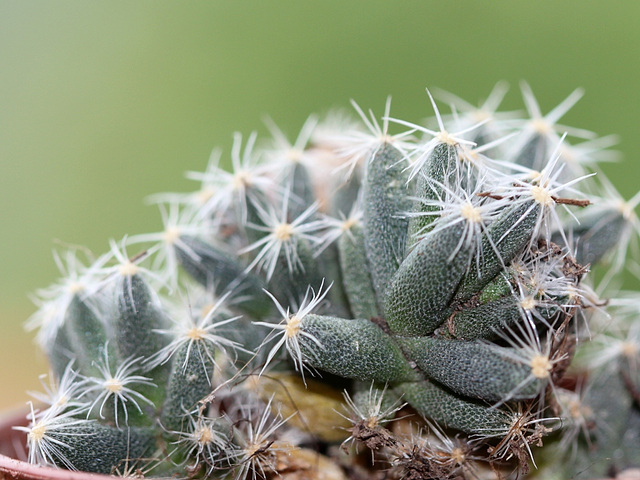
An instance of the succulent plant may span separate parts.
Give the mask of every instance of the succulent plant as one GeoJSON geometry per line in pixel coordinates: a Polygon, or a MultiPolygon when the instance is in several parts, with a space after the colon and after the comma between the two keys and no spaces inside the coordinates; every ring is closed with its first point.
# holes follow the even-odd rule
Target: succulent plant
{"type": "Polygon", "coordinates": [[[272,478],[507,478],[525,475],[542,478],[596,478],[640,466],[640,306],[638,292],[620,292],[616,278],[631,261],[640,225],[635,211],[640,195],[625,203],[596,166],[612,156],[613,139],[556,124],[581,95],[580,89],[544,116],[527,84],[521,86],[529,118],[496,111],[507,89],[500,83],[485,102],[477,108],[444,91],[438,95],[453,105],[453,114],[444,118],[428,91],[436,118],[419,125],[391,117],[388,100],[381,120],[352,103],[361,120],[338,114],[309,119],[293,144],[271,121],[272,141],[258,146],[256,135],[235,135],[229,172],[221,167],[222,152],[215,149],[205,171],[186,174],[201,184],[195,193],[155,195],[163,220],[163,231],[126,237],[97,258],[78,248],[55,254],[64,278],[37,294],[39,309],[28,322],[52,364],[48,382],[36,397],[24,427],[31,463],[109,474],[243,479],[272,478]],[[579,140],[573,144],[557,133],[565,131],[579,140]],[[601,271],[597,287],[590,270],[601,271]]]}

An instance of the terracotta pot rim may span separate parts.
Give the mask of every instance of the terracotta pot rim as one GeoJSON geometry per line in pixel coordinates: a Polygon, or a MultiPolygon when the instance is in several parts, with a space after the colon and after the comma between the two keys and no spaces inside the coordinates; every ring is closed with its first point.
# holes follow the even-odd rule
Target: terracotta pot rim
{"type": "Polygon", "coordinates": [[[51,467],[35,465],[0,454],[0,471],[11,478],[22,479],[47,480],[53,479],[56,480],[67,480],[102,479],[113,478],[113,476],[79,471],[74,471],[51,467]]]}

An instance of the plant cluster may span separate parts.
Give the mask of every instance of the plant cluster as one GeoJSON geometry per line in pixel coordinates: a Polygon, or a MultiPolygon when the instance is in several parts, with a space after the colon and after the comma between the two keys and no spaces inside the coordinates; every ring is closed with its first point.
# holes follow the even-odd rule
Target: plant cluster
{"type": "Polygon", "coordinates": [[[353,103],[360,120],[343,113],[308,119],[294,143],[269,121],[273,140],[259,145],[255,134],[234,138],[230,172],[221,167],[222,153],[215,149],[205,171],[186,174],[200,184],[195,192],[154,195],[162,213],[163,231],[126,237],[97,258],[76,247],[55,255],[64,278],[36,295],[39,309],[29,321],[53,368],[24,426],[31,463],[109,474],[244,479],[347,479],[509,478],[524,474],[541,478],[588,478],[610,475],[640,464],[640,303],[637,292],[619,291],[620,272],[631,266],[640,224],[635,211],[640,195],[624,202],[597,166],[614,157],[614,139],[556,123],[582,95],[579,89],[544,116],[527,84],[521,86],[528,115],[496,112],[507,88],[500,83],[478,108],[444,91],[437,96],[451,105],[453,113],[443,117],[428,91],[436,118],[419,124],[391,118],[389,100],[381,120],[353,103]],[[597,266],[598,285],[591,277],[597,266]]]}

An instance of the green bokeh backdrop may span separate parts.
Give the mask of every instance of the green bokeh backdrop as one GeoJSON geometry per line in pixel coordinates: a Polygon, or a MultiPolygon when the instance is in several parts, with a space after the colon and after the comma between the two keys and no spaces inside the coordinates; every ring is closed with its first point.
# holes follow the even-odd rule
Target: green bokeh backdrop
{"type": "Polygon", "coordinates": [[[1,408],[25,400],[24,389],[37,387],[37,375],[47,367],[20,326],[33,309],[27,294],[58,278],[51,254],[54,239],[87,246],[99,254],[107,249],[107,239],[158,229],[157,210],[143,204],[144,197],[154,192],[187,190],[192,185],[181,176],[186,169],[204,169],[211,147],[221,145],[228,152],[234,130],[265,132],[261,119],[267,113],[292,136],[309,114],[337,106],[348,107],[350,97],[380,113],[387,95],[393,94],[393,115],[416,121],[432,113],[423,88],[437,85],[474,102],[485,96],[500,78],[513,85],[504,105],[508,108],[521,108],[517,84],[523,78],[531,84],[545,113],[580,85],[586,89],[587,95],[562,121],[604,134],[619,133],[625,162],[606,169],[627,198],[639,189],[639,105],[640,1],[605,2],[584,0],[520,2],[490,1],[256,1],[75,0],[71,1],[0,0],[0,267],[0,364],[1,408]]]}

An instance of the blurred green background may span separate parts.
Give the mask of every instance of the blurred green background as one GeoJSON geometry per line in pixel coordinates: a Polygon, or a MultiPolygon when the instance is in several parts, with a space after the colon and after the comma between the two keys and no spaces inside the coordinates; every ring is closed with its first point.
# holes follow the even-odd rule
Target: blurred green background
{"type": "Polygon", "coordinates": [[[628,199],[638,190],[640,181],[638,118],[640,111],[640,28],[640,2],[564,1],[508,2],[452,1],[252,1],[78,0],[70,1],[0,0],[0,259],[0,408],[26,401],[25,389],[38,387],[37,375],[47,369],[21,324],[34,310],[27,294],[54,281],[58,274],[50,253],[55,240],[85,245],[100,254],[108,248],[107,239],[158,229],[160,220],[155,207],[144,206],[143,197],[159,191],[183,191],[193,186],[182,175],[186,169],[204,169],[212,146],[221,145],[228,153],[233,132],[265,131],[261,120],[266,113],[293,137],[309,114],[337,106],[348,107],[350,98],[381,113],[387,95],[393,94],[392,114],[415,122],[432,113],[423,88],[437,85],[474,102],[487,95],[497,81],[504,78],[513,86],[504,103],[505,108],[522,108],[517,83],[524,78],[530,83],[545,113],[580,85],[588,93],[562,121],[603,134],[620,133],[625,162],[605,168],[628,199]]]}

